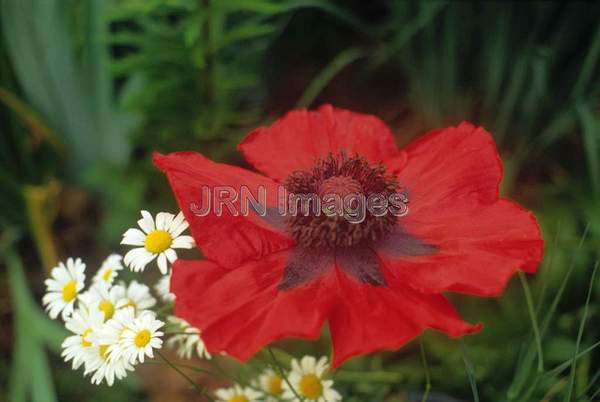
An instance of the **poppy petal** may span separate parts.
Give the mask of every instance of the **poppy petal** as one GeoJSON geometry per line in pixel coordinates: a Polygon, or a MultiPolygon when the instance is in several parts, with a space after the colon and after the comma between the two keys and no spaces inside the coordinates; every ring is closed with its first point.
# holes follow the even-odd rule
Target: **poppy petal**
{"type": "Polygon", "coordinates": [[[334,351],[332,364],[335,368],[351,357],[380,350],[393,350],[399,348],[428,328],[445,332],[454,337],[476,332],[480,329],[481,325],[471,325],[463,321],[450,303],[441,295],[428,295],[417,292],[407,287],[393,289],[377,286],[367,286],[348,276],[341,274],[338,276],[339,296],[329,322],[334,351]]]}
{"type": "Polygon", "coordinates": [[[174,263],[171,290],[176,296],[175,313],[201,330],[203,339],[210,353],[225,351],[230,355],[240,360],[245,361],[267,344],[284,337],[294,337],[312,339],[318,338],[323,324],[332,307],[333,297],[331,290],[333,285],[333,275],[324,275],[304,285],[283,292],[278,289],[288,257],[289,251],[272,254],[260,260],[248,262],[231,271],[207,260],[178,260],[174,263]]]}
{"type": "Polygon", "coordinates": [[[399,153],[392,134],[388,127],[380,120],[374,116],[352,112],[347,110],[335,108],[330,105],[325,105],[317,110],[309,111],[305,109],[294,110],[288,113],[269,127],[262,127],[253,131],[244,138],[238,147],[249,163],[268,176],[278,180],[283,180],[291,173],[298,170],[308,170],[313,167],[317,160],[331,153],[335,154],[343,150],[350,155],[358,154],[373,162],[379,162],[393,157],[399,153]]]}
{"type": "MultiPolygon", "coordinates": [[[[259,188],[265,188],[267,208],[275,208],[277,204],[277,185],[270,179],[241,168],[213,162],[198,153],[188,152],[179,152],[166,155],[154,154],[154,164],[166,173],[180,208],[184,214],[196,243],[206,257],[217,262],[222,266],[232,268],[249,259],[255,259],[289,247],[294,243],[288,235],[274,227],[269,225],[268,221],[260,217],[249,208],[249,213],[245,215],[240,210],[241,203],[240,196],[243,187],[249,190],[252,196],[259,200],[259,188]],[[219,209],[215,204],[215,193],[227,187],[233,189],[231,205],[224,201],[219,209]],[[203,189],[211,189],[210,194],[203,189]]],[[[224,199],[230,195],[224,190],[224,199]]]]}
{"type": "Polygon", "coordinates": [[[475,210],[468,208],[441,210],[435,215],[422,214],[404,217],[401,221],[405,229],[428,244],[434,244],[439,248],[436,252],[426,255],[412,257],[395,255],[384,249],[377,249],[378,254],[390,267],[391,283],[404,283],[424,292],[438,293],[448,291],[487,296],[496,296],[501,294],[511,276],[520,268],[526,272],[535,272],[543,254],[543,241],[534,215],[508,199],[502,199],[491,205],[483,206],[475,210]]]}
{"type": "Polygon", "coordinates": [[[432,293],[451,291],[488,296],[500,294],[512,274],[520,268],[528,272],[535,272],[543,254],[543,241],[535,217],[517,204],[505,199],[499,199],[499,185],[502,174],[502,164],[491,135],[481,127],[476,127],[469,123],[462,123],[458,126],[433,131],[405,147],[405,159],[397,163],[400,157],[386,161],[386,165],[397,174],[398,179],[408,193],[408,213],[398,220],[401,233],[410,234],[411,241],[400,239],[385,240],[376,247],[378,255],[394,268],[390,272],[391,287],[396,283],[407,284],[420,291],[432,293]],[[430,249],[429,253],[406,253],[406,248],[416,251],[430,249]]]}
{"type": "Polygon", "coordinates": [[[447,205],[458,204],[468,201],[476,201],[483,204],[495,202],[498,198],[500,181],[502,176],[502,164],[491,135],[482,128],[463,121],[459,126],[431,131],[404,148],[405,153],[384,162],[392,172],[396,173],[401,186],[405,187],[408,193],[409,214],[417,212],[422,209],[438,210],[447,205]]]}

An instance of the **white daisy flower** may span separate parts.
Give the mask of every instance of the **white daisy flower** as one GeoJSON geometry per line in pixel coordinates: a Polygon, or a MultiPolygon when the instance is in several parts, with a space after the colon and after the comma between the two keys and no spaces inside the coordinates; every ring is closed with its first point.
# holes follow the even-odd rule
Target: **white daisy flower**
{"type": "Polygon", "coordinates": [[[119,353],[111,353],[111,359],[114,354],[118,358],[122,357],[132,364],[139,362],[144,362],[145,355],[153,359],[153,350],[162,348],[162,340],[163,332],[158,330],[165,324],[161,321],[156,319],[154,313],[148,311],[135,318],[129,327],[124,330],[119,344],[121,349],[119,353]]]}
{"type": "Polygon", "coordinates": [[[282,396],[283,392],[283,388],[284,380],[279,373],[276,372],[272,369],[268,368],[261,373],[258,378],[258,385],[265,393],[265,400],[268,402],[275,402],[282,396]]]}
{"type": "Polygon", "coordinates": [[[180,359],[190,359],[194,353],[200,358],[210,359],[212,357],[206,349],[205,345],[200,336],[200,331],[196,328],[192,326],[186,321],[178,317],[173,316],[169,316],[168,319],[169,324],[175,325],[175,329],[178,333],[170,338],[167,342],[168,346],[175,349],[177,354],[180,359]]]}
{"type": "Polygon", "coordinates": [[[66,261],[66,265],[60,262],[58,266],[53,268],[51,272],[52,278],[46,279],[45,283],[47,292],[42,299],[42,303],[46,306],[46,310],[52,319],[56,319],[62,311],[62,318],[65,319],[73,313],[75,303],[84,287],[85,277],[85,264],[78,258],[74,260],[70,258],[66,261]]]}
{"type": "Polygon", "coordinates": [[[85,362],[86,354],[93,345],[93,337],[102,327],[104,320],[104,315],[101,311],[93,310],[84,307],[80,307],[65,323],[66,328],[74,334],[66,338],[62,344],[63,351],[61,355],[67,362],[72,360],[72,367],[75,371],[85,362]]]}
{"type": "MultiPolygon", "coordinates": [[[[299,363],[295,358],[291,363],[292,369],[288,378],[289,381],[294,390],[306,401],[327,402],[334,402],[341,401],[342,397],[337,391],[332,388],[333,384],[333,380],[324,380],[323,375],[327,370],[329,366],[326,357],[322,357],[317,361],[315,357],[309,356],[304,356],[299,363]]],[[[284,383],[283,398],[292,400],[295,402],[300,402],[288,384],[284,383]]]]}
{"type": "Polygon", "coordinates": [[[104,260],[100,268],[97,272],[93,279],[93,282],[96,283],[102,282],[111,285],[116,277],[118,276],[118,271],[123,269],[122,261],[122,257],[117,254],[111,254],[104,260]]]}
{"type": "Polygon", "coordinates": [[[90,347],[90,351],[87,355],[87,359],[85,363],[85,369],[84,376],[94,372],[91,378],[92,384],[100,385],[105,379],[108,386],[112,386],[115,379],[121,379],[127,376],[127,371],[133,371],[134,367],[124,359],[109,359],[108,349],[109,347],[108,343],[90,347]]]}
{"type": "Polygon", "coordinates": [[[134,280],[127,286],[124,297],[121,300],[117,305],[117,309],[130,306],[134,308],[137,313],[151,308],[156,305],[156,299],[151,295],[149,287],[134,280]]]}
{"type": "Polygon", "coordinates": [[[254,390],[248,387],[243,388],[237,384],[232,387],[228,388],[221,388],[216,390],[215,394],[217,398],[217,402],[251,402],[259,400],[262,396],[260,392],[254,390]]]}
{"type": "Polygon", "coordinates": [[[106,344],[110,345],[108,351],[109,355],[115,354],[120,356],[121,352],[120,341],[123,339],[123,335],[126,329],[131,328],[136,317],[135,309],[131,306],[129,306],[116,310],[112,318],[106,321],[100,331],[98,331],[97,336],[92,338],[96,344],[106,344]]]}
{"type": "Polygon", "coordinates": [[[169,274],[162,276],[160,280],[155,284],[154,288],[156,292],[160,298],[164,303],[171,303],[175,301],[175,294],[170,291],[171,272],[169,274]]]}
{"type": "Polygon", "coordinates": [[[183,248],[188,249],[193,247],[194,243],[192,236],[182,235],[180,234],[188,228],[188,224],[185,220],[182,211],[176,216],[170,213],[162,212],[158,213],[155,221],[150,213],[146,211],[141,211],[142,217],[137,223],[142,230],[135,228],[128,229],[123,235],[122,244],[136,246],[141,246],[131,250],[125,255],[124,260],[125,264],[132,270],[136,272],[144,270],[147,264],[157,258],[157,264],[162,274],[167,274],[168,270],[168,262],[172,263],[177,259],[177,255],[174,249],[179,248],[183,248]]]}
{"type": "Polygon", "coordinates": [[[106,320],[108,320],[112,318],[119,305],[123,303],[123,299],[125,298],[126,290],[123,285],[117,285],[111,286],[103,282],[99,282],[91,286],[89,290],[82,295],[82,300],[92,309],[96,309],[103,312],[106,320]]]}

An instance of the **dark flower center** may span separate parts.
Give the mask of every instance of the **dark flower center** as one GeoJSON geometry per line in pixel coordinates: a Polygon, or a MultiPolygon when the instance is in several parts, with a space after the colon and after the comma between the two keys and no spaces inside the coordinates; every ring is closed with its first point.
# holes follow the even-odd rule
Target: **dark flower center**
{"type": "Polygon", "coordinates": [[[387,211],[383,214],[380,203],[379,213],[373,213],[370,207],[369,197],[377,197],[379,201],[388,200],[391,195],[398,192],[399,185],[395,176],[387,174],[385,167],[380,164],[372,164],[360,156],[347,156],[344,152],[319,160],[311,170],[293,172],[286,180],[284,184],[290,196],[290,210],[295,212],[290,213],[286,221],[288,229],[300,246],[322,248],[344,248],[373,243],[392,231],[396,223],[397,217],[387,211]]]}
{"type": "Polygon", "coordinates": [[[351,177],[347,176],[335,176],[324,180],[320,185],[318,189],[318,195],[323,198],[324,197],[331,194],[339,195],[342,198],[348,195],[355,194],[362,194],[362,187],[360,183],[351,177]]]}

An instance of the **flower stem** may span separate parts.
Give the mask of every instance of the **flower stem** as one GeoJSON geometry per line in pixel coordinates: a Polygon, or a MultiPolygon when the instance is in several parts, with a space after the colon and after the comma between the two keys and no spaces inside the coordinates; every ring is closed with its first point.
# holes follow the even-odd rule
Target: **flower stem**
{"type": "MultiPolygon", "coordinates": [[[[203,369],[202,368],[190,365],[178,363],[171,363],[172,365],[182,369],[186,369],[199,373],[207,374],[216,377],[221,378],[220,374],[214,372],[209,370],[203,369]]],[[[144,363],[153,364],[167,365],[171,367],[171,366],[163,361],[149,360],[144,363]]]]}
{"type": "Polygon", "coordinates": [[[286,383],[290,388],[296,398],[301,401],[304,401],[304,398],[300,396],[293,386],[290,382],[282,367],[281,366],[278,361],[270,346],[268,346],[267,349],[270,355],[272,360],[280,375],[284,380],[286,383]]]}
{"type": "Polygon", "coordinates": [[[214,402],[214,398],[211,397],[204,388],[200,387],[195,381],[186,374],[173,363],[168,359],[158,350],[157,353],[165,362],[168,365],[189,382],[191,386],[195,389],[208,400],[214,402]]]}

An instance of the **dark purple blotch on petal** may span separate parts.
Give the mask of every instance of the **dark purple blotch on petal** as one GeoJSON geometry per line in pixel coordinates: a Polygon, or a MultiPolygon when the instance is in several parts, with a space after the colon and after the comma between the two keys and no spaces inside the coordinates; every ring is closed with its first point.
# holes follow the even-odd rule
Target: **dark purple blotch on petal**
{"type": "Polygon", "coordinates": [[[439,247],[428,243],[404,231],[400,228],[396,228],[394,231],[383,238],[374,245],[375,249],[391,257],[414,256],[421,256],[433,254],[439,251],[439,247]]]}
{"type": "Polygon", "coordinates": [[[294,247],[288,258],[284,271],[282,280],[277,287],[281,290],[289,290],[302,285],[314,279],[333,268],[334,258],[333,250],[325,249],[320,250],[301,247],[294,247]]]}
{"type": "Polygon", "coordinates": [[[376,286],[387,286],[385,278],[381,268],[379,258],[372,249],[366,246],[361,246],[352,248],[337,249],[336,256],[336,261],[338,265],[343,271],[364,283],[376,286]]]}

